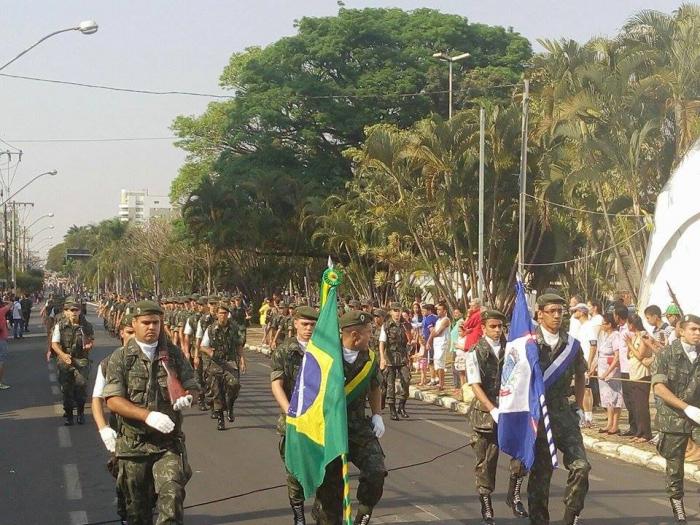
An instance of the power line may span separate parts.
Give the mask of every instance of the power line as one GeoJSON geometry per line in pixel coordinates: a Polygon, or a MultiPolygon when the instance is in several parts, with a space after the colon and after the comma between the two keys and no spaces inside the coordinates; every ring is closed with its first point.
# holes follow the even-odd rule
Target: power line
{"type": "Polygon", "coordinates": [[[181,137],[173,136],[168,136],[166,137],[129,137],[107,138],[72,138],[60,139],[56,138],[42,139],[12,140],[16,143],[69,143],[74,142],[78,143],[93,142],[125,142],[148,141],[171,140],[179,139],[181,137]]]}
{"type": "Polygon", "coordinates": [[[579,261],[586,259],[591,258],[609,251],[625,243],[643,231],[647,227],[645,225],[635,232],[626,238],[619,242],[609,247],[597,252],[580,257],[564,261],[553,262],[549,263],[536,263],[524,264],[524,266],[531,267],[539,267],[561,265],[579,261]]]}
{"type": "Polygon", "coordinates": [[[587,213],[605,216],[622,217],[626,217],[643,218],[647,215],[639,214],[631,214],[609,213],[601,212],[579,208],[569,206],[554,202],[526,193],[525,195],[535,200],[549,204],[556,207],[560,207],[565,209],[587,213]]]}

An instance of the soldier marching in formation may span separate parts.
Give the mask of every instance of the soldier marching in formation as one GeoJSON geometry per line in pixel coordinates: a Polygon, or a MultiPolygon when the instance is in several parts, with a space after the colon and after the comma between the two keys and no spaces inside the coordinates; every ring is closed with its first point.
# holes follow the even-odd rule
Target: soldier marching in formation
{"type": "Polygon", "coordinates": [[[409,334],[401,318],[401,305],[397,302],[390,304],[390,316],[382,325],[379,337],[380,363],[380,368],[384,373],[386,384],[386,401],[390,410],[390,416],[392,420],[398,421],[400,416],[404,418],[410,418],[405,408],[409,393],[411,374],[409,366],[409,334]],[[396,407],[396,382],[398,378],[400,385],[398,411],[396,407]]]}

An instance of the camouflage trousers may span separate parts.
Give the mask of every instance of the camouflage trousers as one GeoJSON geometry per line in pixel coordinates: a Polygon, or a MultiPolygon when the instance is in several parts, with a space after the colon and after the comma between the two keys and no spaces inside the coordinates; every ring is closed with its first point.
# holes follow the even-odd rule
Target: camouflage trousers
{"type": "Polygon", "coordinates": [[[57,364],[58,378],[62,393],[63,399],[63,408],[66,413],[71,413],[74,408],[77,408],[79,412],[82,412],[87,398],[87,386],[90,368],[88,359],[73,359],[74,365],[67,365],[59,360],[57,364]]]}
{"type": "MultiPolygon", "coordinates": [[[[578,421],[578,417],[572,409],[565,407],[559,410],[549,412],[554,442],[558,450],[562,451],[564,466],[569,472],[565,490],[564,501],[565,507],[579,515],[583,509],[585,498],[589,487],[588,474],[591,468],[587,458],[578,421]]],[[[549,525],[550,519],[548,507],[551,479],[553,472],[547,439],[542,421],[540,421],[535,446],[535,460],[528,479],[528,503],[531,525],[549,525]]]]}
{"type": "Polygon", "coordinates": [[[286,470],[285,455],[285,446],[286,436],[283,435],[280,440],[279,447],[279,451],[287,476],[287,488],[290,505],[303,505],[305,500],[303,488],[295,476],[286,470]]]}
{"type": "MultiPolygon", "coordinates": [[[[384,454],[378,440],[375,438],[368,441],[357,442],[349,441],[349,459],[360,471],[359,482],[357,490],[357,514],[371,514],[374,508],[382,497],[384,480],[387,475],[387,471],[384,462],[384,454]]],[[[338,458],[327,466],[324,481],[317,491],[312,513],[318,525],[342,525],[343,496],[342,461],[338,458]]]]}
{"type": "Polygon", "coordinates": [[[211,361],[206,371],[209,395],[212,401],[212,406],[215,411],[226,409],[233,405],[239,394],[241,386],[240,383],[240,373],[235,362],[228,362],[225,368],[211,361]]]}
{"type": "Polygon", "coordinates": [[[386,395],[386,402],[390,404],[395,404],[397,395],[396,382],[398,378],[400,386],[400,390],[398,394],[399,399],[403,401],[407,400],[409,395],[409,388],[411,377],[411,373],[408,365],[396,366],[388,365],[384,372],[386,395]]]}
{"type": "MultiPolygon", "coordinates": [[[[496,476],[499,453],[498,441],[496,432],[475,432],[472,444],[475,456],[475,477],[477,492],[481,495],[490,495],[495,489],[496,476]]],[[[510,472],[511,476],[523,477],[528,473],[521,461],[511,457],[510,464],[510,472]]]]}
{"type": "Polygon", "coordinates": [[[691,438],[696,444],[700,445],[700,428],[697,432],[693,432],[693,436],[686,434],[676,434],[661,432],[659,438],[656,448],[660,455],[666,459],[666,491],[669,498],[680,499],[684,497],[684,472],[685,454],[688,443],[691,438]]]}
{"type": "Polygon", "coordinates": [[[169,451],[158,454],[136,457],[119,457],[118,462],[117,485],[122,494],[129,525],[153,525],[153,498],[155,493],[158,516],[157,524],[175,525],[184,523],[184,510],[185,486],[191,476],[191,470],[187,462],[186,455],[169,451]]]}

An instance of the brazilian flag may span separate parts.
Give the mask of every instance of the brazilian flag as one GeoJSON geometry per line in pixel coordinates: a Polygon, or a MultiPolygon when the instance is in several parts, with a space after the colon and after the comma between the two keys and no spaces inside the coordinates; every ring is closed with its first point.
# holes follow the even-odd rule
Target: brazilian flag
{"type": "Polygon", "coordinates": [[[301,484],[306,498],[311,497],[323,482],[326,466],[335,459],[348,453],[348,438],[347,411],[341,341],[339,335],[336,287],[340,282],[340,273],[330,268],[324,272],[321,290],[322,305],[318,321],[306,349],[303,360],[291,398],[287,418],[285,451],[286,467],[301,484]]]}

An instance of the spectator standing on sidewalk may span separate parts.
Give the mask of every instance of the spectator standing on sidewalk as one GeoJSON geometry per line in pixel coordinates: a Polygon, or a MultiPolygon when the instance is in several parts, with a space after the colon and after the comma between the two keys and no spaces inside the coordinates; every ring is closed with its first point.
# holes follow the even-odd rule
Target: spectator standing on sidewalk
{"type": "Polygon", "coordinates": [[[433,364],[434,370],[437,375],[438,384],[437,382],[438,391],[444,391],[445,379],[446,355],[449,350],[450,344],[450,327],[451,323],[447,314],[448,308],[446,302],[440,302],[437,306],[437,314],[438,318],[432,331],[426,343],[427,349],[433,351],[433,364]]]}
{"type": "MultiPolygon", "coordinates": [[[[630,365],[626,346],[620,353],[620,368],[624,403],[628,410],[629,427],[627,431],[623,432],[621,436],[637,436],[638,432],[637,425],[634,412],[631,408],[633,404],[632,397],[633,386],[629,381],[630,377],[630,365]]],[[[628,324],[629,310],[623,303],[617,303],[613,310],[614,320],[618,326],[618,330],[624,344],[628,336],[629,332],[628,324]]]]}
{"type": "Polygon", "coordinates": [[[644,314],[648,324],[652,327],[652,335],[655,342],[655,349],[660,349],[671,343],[670,342],[670,336],[674,329],[669,323],[663,321],[661,309],[656,305],[650,305],[644,309],[644,314]]]}
{"type": "MultiPolygon", "coordinates": [[[[570,309],[572,314],[572,321],[578,321],[574,325],[576,332],[572,332],[570,324],[569,335],[579,340],[587,365],[587,370],[592,369],[594,354],[594,349],[592,349],[597,343],[597,331],[593,326],[590,320],[588,306],[582,302],[570,309]]],[[[596,379],[590,377],[590,372],[587,372],[586,381],[586,386],[583,403],[584,418],[580,423],[582,427],[588,428],[592,427],[593,389],[598,387],[596,379]]]]}
{"type": "Polygon", "coordinates": [[[435,306],[432,304],[423,304],[422,309],[423,319],[421,327],[421,334],[423,342],[423,347],[424,357],[427,358],[427,364],[430,375],[430,380],[428,383],[429,386],[434,386],[438,384],[437,374],[436,373],[433,364],[433,349],[427,344],[437,321],[438,317],[435,313],[435,306]]]}
{"type": "Polygon", "coordinates": [[[649,368],[654,358],[652,339],[644,329],[641,318],[636,314],[630,314],[628,321],[630,331],[625,341],[626,343],[630,366],[631,394],[632,405],[628,407],[630,413],[634,412],[634,419],[636,423],[637,432],[633,438],[632,442],[648,442],[652,437],[649,404],[650,382],[651,376],[649,368]]]}
{"type": "Polygon", "coordinates": [[[0,305],[0,320],[4,320],[0,324],[0,390],[5,390],[11,387],[3,382],[8,353],[8,342],[7,342],[9,329],[6,322],[4,322],[5,317],[12,307],[12,303],[3,301],[0,305]]]}
{"type": "Polygon", "coordinates": [[[603,318],[603,322],[598,336],[596,348],[597,375],[599,379],[601,406],[607,410],[607,424],[605,428],[599,429],[599,433],[606,433],[612,435],[619,434],[619,417],[624,404],[622,393],[622,384],[620,380],[620,353],[626,350],[625,345],[618,331],[613,315],[608,313],[603,318]]]}
{"type": "Polygon", "coordinates": [[[23,332],[29,332],[28,324],[29,324],[30,317],[33,304],[28,293],[25,293],[24,298],[20,301],[22,312],[23,332]]]}
{"type": "Polygon", "coordinates": [[[467,312],[467,318],[465,328],[466,339],[464,350],[469,352],[482,336],[481,313],[481,300],[478,298],[472,298],[469,304],[469,308],[467,312]]]}
{"type": "Polygon", "coordinates": [[[13,302],[12,307],[12,315],[13,337],[14,339],[23,338],[23,323],[22,308],[19,296],[16,296],[13,302]]]}

